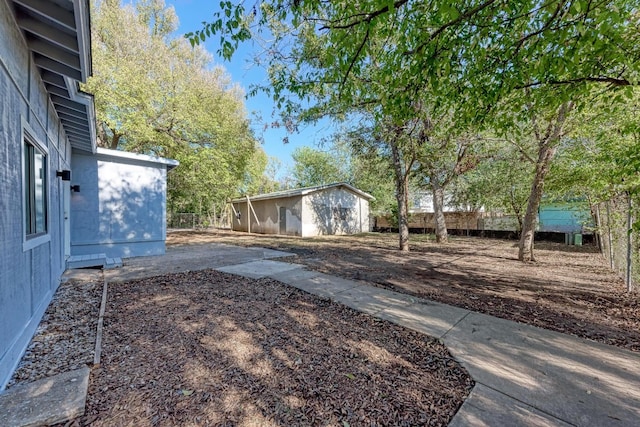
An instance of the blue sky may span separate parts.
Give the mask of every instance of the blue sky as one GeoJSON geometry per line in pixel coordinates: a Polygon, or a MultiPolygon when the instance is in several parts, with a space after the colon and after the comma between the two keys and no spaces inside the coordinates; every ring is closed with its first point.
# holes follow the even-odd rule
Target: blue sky
{"type": "MultiPolygon", "coordinates": [[[[257,135],[261,135],[264,140],[262,147],[269,156],[277,157],[281,161],[283,166],[279,173],[279,177],[283,177],[287,173],[286,169],[292,165],[291,153],[296,147],[309,146],[316,148],[323,138],[329,136],[331,132],[329,124],[301,128],[298,133],[289,134],[282,128],[270,128],[264,131],[262,125],[255,123],[254,128],[257,135]],[[282,139],[287,136],[289,141],[286,145],[282,139]]],[[[238,83],[248,91],[250,85],[267,82],[266,73],[263,69],[250,65],[254,54],[254,49],[251,42],[244,43],[235,54],[231,62],[225,61],[215,55],[218,48],[217,38],[213,37],[204,42],[205,47],[214,57],[214,64],[223,66],[231,76],[234,82],[238,83]]],[[[173,5],[179,18],[180,25],[177,31],[181,34],[200,29],[203,21],[209,21],[213,19],[213,12],[218,8],[219,0],[165,0],[167,5],[173,5]]],[[[263,94],[259,94],[254,97],[246,99],[245,104],[250,118],[254,117],[252,112],[257,112],[265,122],[270,123],[279,118],[273,116],[274,105],[270,98],[263,94]]]]}

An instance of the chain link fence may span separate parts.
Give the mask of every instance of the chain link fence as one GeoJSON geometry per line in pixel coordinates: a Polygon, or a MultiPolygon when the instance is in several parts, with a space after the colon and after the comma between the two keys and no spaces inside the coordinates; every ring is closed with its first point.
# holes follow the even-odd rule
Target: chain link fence
{"type": "Polygon", "coordinates": [[[638,239],[632,231],[637,212],[638,200],[626,193],[622,193],[605,202],[599,203],[596,207],[596,219],[598,223],[599,246],[612,269],[625,279],[628,291],[637,290],[637,286],[640,282],[640,248],[638,239]]]}
{"type": "Polygon", "coordinates": [[[211,214],[202,214],[178,212],[167,212],[167,227],[177,229],[204,229],[213,228],[230,229],[231,227],[230,219],[227,211],[215,215],[211,214]]]}

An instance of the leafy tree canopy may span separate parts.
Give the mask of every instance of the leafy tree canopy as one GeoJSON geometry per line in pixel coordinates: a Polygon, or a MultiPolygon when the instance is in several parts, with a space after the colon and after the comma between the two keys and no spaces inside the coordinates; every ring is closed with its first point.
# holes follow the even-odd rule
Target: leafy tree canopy
{"type": "Polygon", "coordinates": [[[406,190],[409,177],[427,164],[446,160],[437,151],[420,157],[420,151],[431,146],[429,138],[415,138],[409,128],[424,105],[429,106],[430,118],[450,114],[452,124],[461,129],[490,130],[494,135],[521,140],[529,138],[536,144],[533,178],[523,226],[520,256],[524,261],[532,258],[535,217],[551,162],[560,144],[567,139],[572,115],[604,100],[610,105],[634,98],[634,87],[640,83],[640,11],[636,2],[627,0],[551,0],[547,1],[467,0],[453,4],[449,1],[367,0],[356,2],[305,0],[273,0],[254,4],[221,2],[221,11],[200,31],[190,35],[194,45],[216,33],[220,38],[220,54],[229,59],[239,42],[252,38],[259,39],[264,46],[264,57],[260,58],[270,74],[269,91],[286,122],[309,121],[328,115],[339,119],[362,114],[372,117],[375,141],[385,143],[393,161],[400,216],[406,211],[406,190]]]}
{"type": "Polygon", "coordinates": [[[292,176],[296,187],[306,187],[349,181],[347,159],[335,152],[322,151],[304,146],[295,149],[292,154],[294,162],[292,176]]]}
{"type": "Polygon", "coordinates": [[[605,0],[596,2],[585,0],[552,0],[548,1],[468,0],[454,4],[447,0],[424,2],[367,0],[359,2],[304,0],[297,1],[274,0],[251,4],[222,1],[220,10],[202,30],[189,35],[193,45],[216,33],[220,38],[220,55],[229,59],[239,43],[252,37],[262,39],[265,45],[263,62],[269,71],[272,95],[287,117],[310,119],[326,114],[340,115],[351,107],[374,106],[380,115],[404,118],[411,117],[414,103],[427,95],[437,107],[454,108],[464,117],[478,120],[494,110],[504,96],[528,87],[533,97],[511,99],[509,108],[517,112],[525,102],[549,105],[553,111],[566,100],[581,102],[593,82],[623,88],[640,81],[640,12],[636,2],[625,0],[605,0]],[[550,86],[555,90],[535,90],[550,86]]]}
{"type": "Polygon", "coordinates": [[[165,7],[164,0],[141,0],[131,5],[122,6],[119,0],[104,0],[93,5],[92,33],[94,74],[88,81],[85,89],[95,95],[99,144],[106,147],[175,158],[181,165],[169,174],[168,189],[168,206],[174,210],[196,212],[208,212],[216,203],[221,204],[260,177],[266,164],[250,129],[243,101],[244,92],[232,82],[223,68],[211,66],[211,56],[202,48],[193,49],[184,38],[173,36],[178,23],[173,7],[165,7]]]}

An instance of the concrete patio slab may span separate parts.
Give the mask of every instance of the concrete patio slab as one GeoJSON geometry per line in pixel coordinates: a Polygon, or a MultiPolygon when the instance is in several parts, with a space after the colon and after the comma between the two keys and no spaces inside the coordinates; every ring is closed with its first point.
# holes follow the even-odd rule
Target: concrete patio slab
{"type": "Polygon", "coordinates": [[[561,420],[577,426],[639,426],[640,413],[640,355],[615,347],[588,341],[567,335],[477,313],[471,313],[444,336],[444,342],[451,352],[468,370],[476,382],[489,387],[561,420]]]}
{"type": "Polygon", "coordinates": [[[0,425],[4,427],[21,427],[49,425],[66,421],[84,414],[90,370],[86,367],[30,383],[14,387],[0,396],[0,425]]]}
{"type": "Polygon", "coordinates": [[[289,257],[294,256],[293,253],[276,250],[272,249],[264,248],[246,248],[249,250],[258,253],[262,259],[269,259],[289,257]]]}
{"type": "Polygon", "coordinates": [[[570,427],[571,425],[548,415],[506,395],[481,384],[477,384],[448,427],[484,427],[507,426],[550,427],[570,427]]]}
{"type": "Polygon", "coordinates": [[[107,257],[106,253],[96,253],[98,254],[75,255],[68,258],[66,262],[67,269],[77,269],[91,267],[103,267],[106,261],[107,257]]]}
{"type": "Polygon", "coordinates": [[[259,248],[246,248],[237,246],[218,244],[208,244],[202,245],[184,246],[169,248],[165,255],[125,259],[121,268],[117,270],[111,270],[105,271],[105,278],[110,282],[121,282],[167,274],[208,269],[215,269],[221,267],[245,263],[258,260],[284,257],[294,255],[286,252],[259,248]]]}
{"type": "Polygon", "coordinates": [[[234,274],[250,278],[257,279],[269,276],[273,274],[280,273],[286,271],[300,269],[304,266],[301,265],[269,260],[261,260],[257,261],[254,261],[217,268],[216,270],[223,272],[234,274]]]}
{"type": "Polygon", "coordinates": [[[425,334],[440,338],[450,330],[467,315],[471,312],[464,309],[424,300],[420,300],[407,306],[403,306],[389,307],[377,313],[377,317],[406,327],[425,334]]]}

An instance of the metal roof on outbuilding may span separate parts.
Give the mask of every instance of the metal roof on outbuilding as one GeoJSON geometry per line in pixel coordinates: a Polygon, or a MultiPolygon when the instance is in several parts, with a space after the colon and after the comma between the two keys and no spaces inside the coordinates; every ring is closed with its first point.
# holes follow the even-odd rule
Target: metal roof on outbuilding
{"type": "MultiPolygon", "coordinates": [[[[375,198],[371,195],[363,191],[362,191],[347,183],[341,182],[343,183],[335,183],[295,189],[281,191],[248,197],[252,201],[302,196],[316,192],[327,190],[327,189],[343,187],[352,192],[368,200],[374,200],[375,198]]],[[[233,203],[246,202],[246,197],[241,198],[237,198],[230,201],[233,203]]]]}

